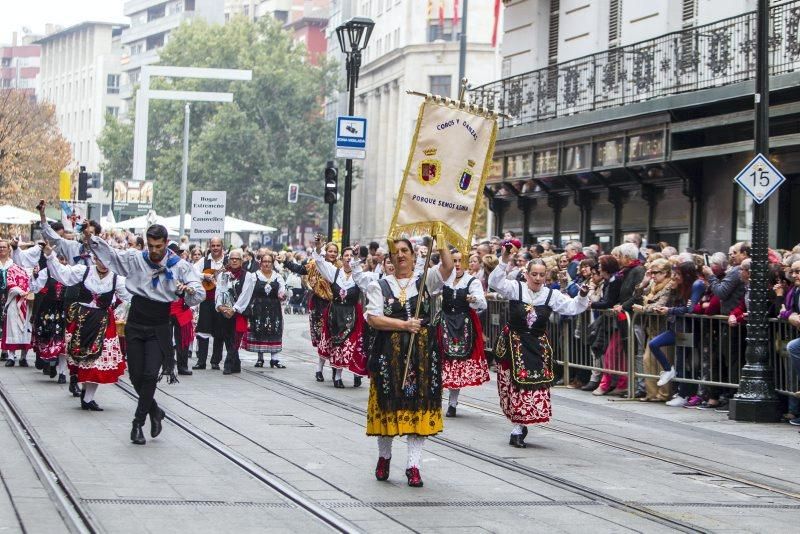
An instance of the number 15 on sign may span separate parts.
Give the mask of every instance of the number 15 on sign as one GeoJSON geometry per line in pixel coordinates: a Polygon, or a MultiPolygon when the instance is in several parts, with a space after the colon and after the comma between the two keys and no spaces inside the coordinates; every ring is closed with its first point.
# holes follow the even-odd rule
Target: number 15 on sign
{"type": "Polygon", "coordinates": [[[761,154],[759,154],[745,166],[735,178],[734,181],[757,203],[761,204],[785,181],[785,177],[770,163],[768,159],[761,154]]]}

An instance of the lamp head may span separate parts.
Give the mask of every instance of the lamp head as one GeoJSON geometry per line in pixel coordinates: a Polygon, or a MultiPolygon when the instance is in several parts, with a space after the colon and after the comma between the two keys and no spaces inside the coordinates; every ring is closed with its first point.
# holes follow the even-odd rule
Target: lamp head
{"type": "Polygon", "coordinates": [[[375,25],[374,21],[368,18],[360,17],[355,17],[336,28],[337,35],[342,52],[346,54],[351,52],[364,50],[368,43],[375,25]]]}

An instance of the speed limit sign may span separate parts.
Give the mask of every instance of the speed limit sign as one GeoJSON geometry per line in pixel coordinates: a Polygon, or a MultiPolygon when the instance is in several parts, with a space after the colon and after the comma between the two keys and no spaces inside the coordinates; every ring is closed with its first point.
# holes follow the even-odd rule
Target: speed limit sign
{"type": "Polygon", "coordinates": [[[761,204],[785,181],[785,177],[770,163],[768,159],[761,154],[759,154],[748,163],[736,177],[734,181],[739,184],[746,193],[752,197],[755,202],[761,204]]]}

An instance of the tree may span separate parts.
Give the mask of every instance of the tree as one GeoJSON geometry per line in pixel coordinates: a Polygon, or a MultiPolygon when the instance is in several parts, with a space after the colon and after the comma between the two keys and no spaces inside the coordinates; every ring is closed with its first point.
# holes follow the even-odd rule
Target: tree
{"type": "MultiPolygon", "coordinates": [[[[170,40],[159,56],[162,65],[253,69],[253,80],[248,82],[234,81],[182,79],[153,80],[153,88],[233,92],[234,102],[226,104],[192,102],[190,133],[189,190],[227,190],[228,214],[280,227],[291,221],[309,220],[321,217],[326,207],[322,202],[300,196],[298,204],[287,204],[288,182],[299,183],[302,192],[322,197],[323,188],[322,173],[332,151],[333,127],[322,115],[322,104],[336,83],[334,66],[326,61],[316,68],[308,62],[305,46],[295,43],[277,21],[265,18],[253,23],[241,18],[220,26],[197,21],[182,26],[170,35],[170,40]]],[[[170,214],[178,211],[184,115],[182,102],[151,101],[149,120],[147,178],[156,180],[155,208],[160,212],[170,214]]],[[[106,159],[104,173],[114,179],[130,177],[133,129],[110,119],[98,143],[106,159]]]]}
{"type": "Polygon", "coordinates": [[[0,91],[0,204],[10,204],[30,210],[41,197],[49,201],[57,200],[58,196],[59,173],[71,160],[70,147],[58,128],[53,106],[47,104],[37,103],[22,91],[12,90],[0,91]]]}

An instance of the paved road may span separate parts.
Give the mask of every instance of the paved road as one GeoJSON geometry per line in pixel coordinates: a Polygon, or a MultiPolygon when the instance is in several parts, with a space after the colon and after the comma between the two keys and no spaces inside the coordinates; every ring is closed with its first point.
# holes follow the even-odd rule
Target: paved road
{"type": "Polygon", "coordinates": [[[67,532],[71,522],[108,532],[321,532],[329,530],[379,532],[505,532],[542,530],[552,532],[665,532],[669,531],[784,532],[795,529],[800,508],[799,434],[790,426],[734,423],[722,414],[601,398],[566,389],[554,389],[555,421],[531,431],[528,450],[508,447],[509,424],[499,413],[494,382],[462,392],[458,418],[445,420],[445,432],[427,444],[423,456],[424,489],[407,488],[404,475],[405,443],[396,442],[390,482],[376,482],[372,474],[377,454],[375,440],[364,435],[367,383],[361,388],[334,389],[327,370],[325,384],[313,381],[315,357],[308,338],[305,317],[288,316],[284,369],[253,369],[254,355],[245,354],[244,373],[228,377],[214,371],[202,371],[174,386],[162,386],[157,396],[171,417],[161,436],[138,448],[127,440],[135,402],[123,387],[101,386],[96,400],[106,409],[101,413],[83,412],[65,390],[33,369],[0,368],[0,385],[19,412],[19,419],[0,409],[0,532],[67,532]],[[49,466],[17,431],[26,423],[49,466]],[[48,471],[55,471],[65,488],[53,489],[48,471]],[[69,521],[70,514],[86,519],[69,521]]]}

